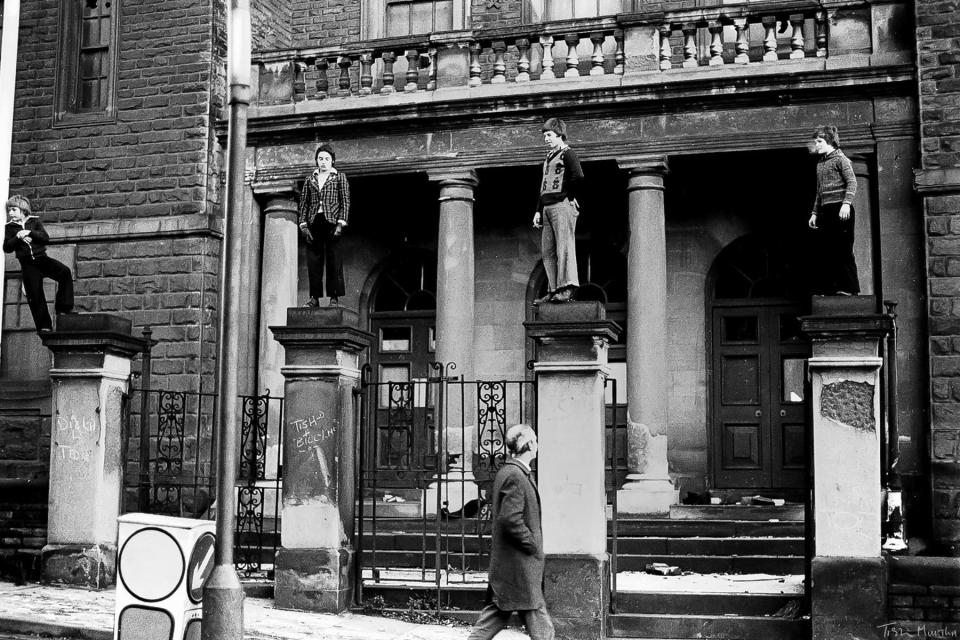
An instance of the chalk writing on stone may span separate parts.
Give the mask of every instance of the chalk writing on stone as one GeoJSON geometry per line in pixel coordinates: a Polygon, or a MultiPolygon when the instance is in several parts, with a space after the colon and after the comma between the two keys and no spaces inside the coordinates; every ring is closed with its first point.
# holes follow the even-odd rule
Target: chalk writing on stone
{"type": "Polygon", "coordinates": [[[842,381],[823,386],[820,401],[820,411],[821,415],[837,422],[849,425],[860,430],[872,431],[876,429],[873,403],[874,391],[874,385],[864,382],[842,381]]]}
{"type": "Polygon", "coordinates": [[[322,447],[323,442],[335,435],[336,431],[334,426],[324,421],[325,415],[322,411],[305,418],[293,419],[289,421],[293,435],[293,445],[296,451],[303,453],[314,453],[319,467],[319,475],[324,486],[329,485],[331,476],[329,466],[322,447]]]}

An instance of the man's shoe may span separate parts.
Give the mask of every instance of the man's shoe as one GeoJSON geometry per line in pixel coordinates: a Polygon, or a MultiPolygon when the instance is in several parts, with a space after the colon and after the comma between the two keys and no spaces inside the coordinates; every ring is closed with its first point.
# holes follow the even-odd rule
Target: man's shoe
{"type": "Polygon", "coordinates": [[[314,308],[319,306],[318,300],[314,297],[310,297],[308,301],[303,305],[305,307],[314,308]]]}

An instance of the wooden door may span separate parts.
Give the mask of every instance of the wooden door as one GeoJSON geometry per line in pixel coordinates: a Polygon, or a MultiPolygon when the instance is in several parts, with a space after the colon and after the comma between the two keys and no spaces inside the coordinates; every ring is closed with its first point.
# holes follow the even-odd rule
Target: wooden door
{"type": "Polygon", "coordinates": [[[432,313],[373,319],[371,325],[376,341],[372,355],[372,361],[375,395],[371,400],[373,404],[372,418],[366,426],[369,446],[367,459],[374,461],[381,481],[414,477],[417,471],[436,468],[436,418],[435,413],[436,383],[429,380],[431,376],[430,363],[433,359],[435,340],[435,321],[432,313]]]}
{"type": "Polygon", "coordinates": [[[712,324],[713,352],[713,454],[714,486],[718,488],[794,489],[804,487],[806,475],[806,437],[804,385],[809,348],[799,331],[798,308],[792,305],[771,305],[715,307],[712,324]]]}

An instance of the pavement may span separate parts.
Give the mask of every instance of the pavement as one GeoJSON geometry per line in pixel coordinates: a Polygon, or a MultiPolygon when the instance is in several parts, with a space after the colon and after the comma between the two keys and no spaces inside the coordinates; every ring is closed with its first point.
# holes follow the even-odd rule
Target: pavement
{"type": "MultiPolygon", "coordinates": [[[[89,640],[113,640],[115,590],[96,591],[47,585],[29,584],[21,586],[0,582],[0,633],[53,636],[89,640]]],[[[459,640],[467,638],[470,628],[464,627],[413,623],[384,617],[351,613],[336,615],[283,610],[274,608],[272,599],[247,597],[244,606],[244,634],[246,640],[302,640],[320,638],[327,640],[459,640]]],[[[528,637],[517,630],[507,629],[498,636],[498,640],[520,640],[528,637]]]]}

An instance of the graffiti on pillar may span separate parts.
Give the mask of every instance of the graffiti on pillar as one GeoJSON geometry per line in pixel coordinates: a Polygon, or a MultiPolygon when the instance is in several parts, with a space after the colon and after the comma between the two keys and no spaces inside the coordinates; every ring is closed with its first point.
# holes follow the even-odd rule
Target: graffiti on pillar
{"type": "Polygon", "coordinates": [[[324,412],[319,412],[304,418],[289,419],[289,432],[293,435],[292,447],[299,454],[315,458],[318,466],[318,474],[323,487],[329,486],[331,482],[331,476],[330,467],[324,449],[325,443],[336,434],[336,428],[330,421],[326,420],[324,412]]]}
{"type": "Polygon", "coordinates": [[[98,433],[99,425],[94,417],[61,414],[56,417],[55,454],[57,459],[75,464],[81,475],[89,475],[89,467],[93,454],[93,448],[99,441],[98,433]]]}
{"type": "Polygon", "coordinates": [[[823,385],[820,400],[820,414],[825,417],[837,422],[851,426],[859,430],[870,431],[876,431],[876,423],[874,411],[874,385],[864,382],[841,381],[823,385]]]}

